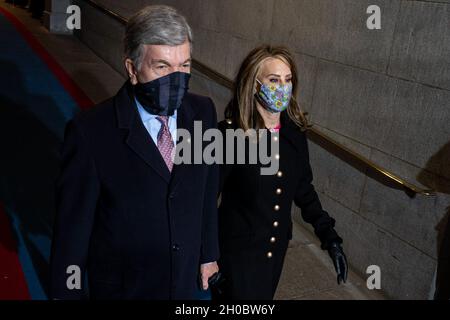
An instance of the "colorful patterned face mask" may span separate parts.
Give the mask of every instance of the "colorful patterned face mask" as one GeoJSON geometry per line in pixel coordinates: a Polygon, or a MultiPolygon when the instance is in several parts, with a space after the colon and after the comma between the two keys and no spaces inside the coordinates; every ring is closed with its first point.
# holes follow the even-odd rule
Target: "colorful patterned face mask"
{"type": "Polygon", "coordinates": [[[259,91],[255,95],[258,101],[269,111],[273,113],[281,112],[287,109],[289,105],[292,93],[292,83],[282,84],[274,85],[276,84],[262,84],[259,80],[255,80],[261,85],[259,91]]]}

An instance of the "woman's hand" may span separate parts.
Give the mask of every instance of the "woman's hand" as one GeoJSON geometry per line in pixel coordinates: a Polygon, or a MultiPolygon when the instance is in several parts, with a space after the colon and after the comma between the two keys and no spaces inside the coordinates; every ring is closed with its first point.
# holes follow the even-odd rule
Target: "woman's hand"
{"type": "Polygon", "coordinates": [[[345,283],[347,279],[348,269],[347,260],[342,248],[340,244],[336,242],[332,242],[328,250],[328,252],[332,260],[337,274],[337,279],[339,285],[342,281],[345,283]]]}

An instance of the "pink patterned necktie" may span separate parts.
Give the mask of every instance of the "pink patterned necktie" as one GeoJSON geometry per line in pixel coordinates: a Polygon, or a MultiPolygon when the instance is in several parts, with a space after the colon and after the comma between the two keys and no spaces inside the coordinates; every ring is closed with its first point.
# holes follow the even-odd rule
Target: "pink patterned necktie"
{"type": "Polygon", "coordinates": [[[170,172],[172,171],[173,165],[172,153],[174,145],[171,134],[168,127],[168,116],[156,116],[157,120],[161,122],[161,128],[158,133],[157,140],[157,146],[170,172]]]}

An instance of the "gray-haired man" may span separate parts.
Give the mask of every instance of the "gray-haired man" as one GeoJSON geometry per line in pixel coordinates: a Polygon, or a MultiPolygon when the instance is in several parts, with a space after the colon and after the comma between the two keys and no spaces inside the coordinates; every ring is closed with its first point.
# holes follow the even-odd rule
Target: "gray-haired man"
{"type": "Polygon", "coordinates": [[[193,299],[198,288],[198,276],[202,279],[203,290],[208,287],[208,278],[218,271],[217,208],[218,169],[216,165],[174,165],[172,157],[176,142],[176,130],[182,128],[193,133],[194,121],[202,121],[203,131],[216,126],[216,112],[211,99],[187,92],[191,65],[191,30],[184,18],[172,8],[164,6],[149,6],[134,15],[127,24],[125,40],[125,65],[129,79],[116,95],[85,113],[78,114],[67,126],[62,153],[62,169],[57,184],[57,211],[51,261],[51,297],[62,299],[79,298],[85,295],[84,280],[87,275],[90,299],[193,299]]]}

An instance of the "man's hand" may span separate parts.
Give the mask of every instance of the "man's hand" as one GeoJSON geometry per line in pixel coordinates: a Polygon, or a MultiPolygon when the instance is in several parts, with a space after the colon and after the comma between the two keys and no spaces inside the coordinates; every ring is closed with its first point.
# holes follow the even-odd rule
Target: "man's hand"
{"type": "Polygon", "coordinates": [[[210,262],[208,263],[202,264],[200,267],[200,273],[202,282],[202,286],[203,290],[207,290],[208,288],[208,280],[211,276],[219,271],[219,266],[218,268],[217,262],[210,262]]]}
{"type": "Polygon", "coordinates": [[[330,245],[328,252],[333,262],[337,275],[337,281],[339,285],[342,281],[345,283],[347,279],[348,269],[347,260],[342,248],[340,244],[336,242],[335,242],[330,245]]]}

